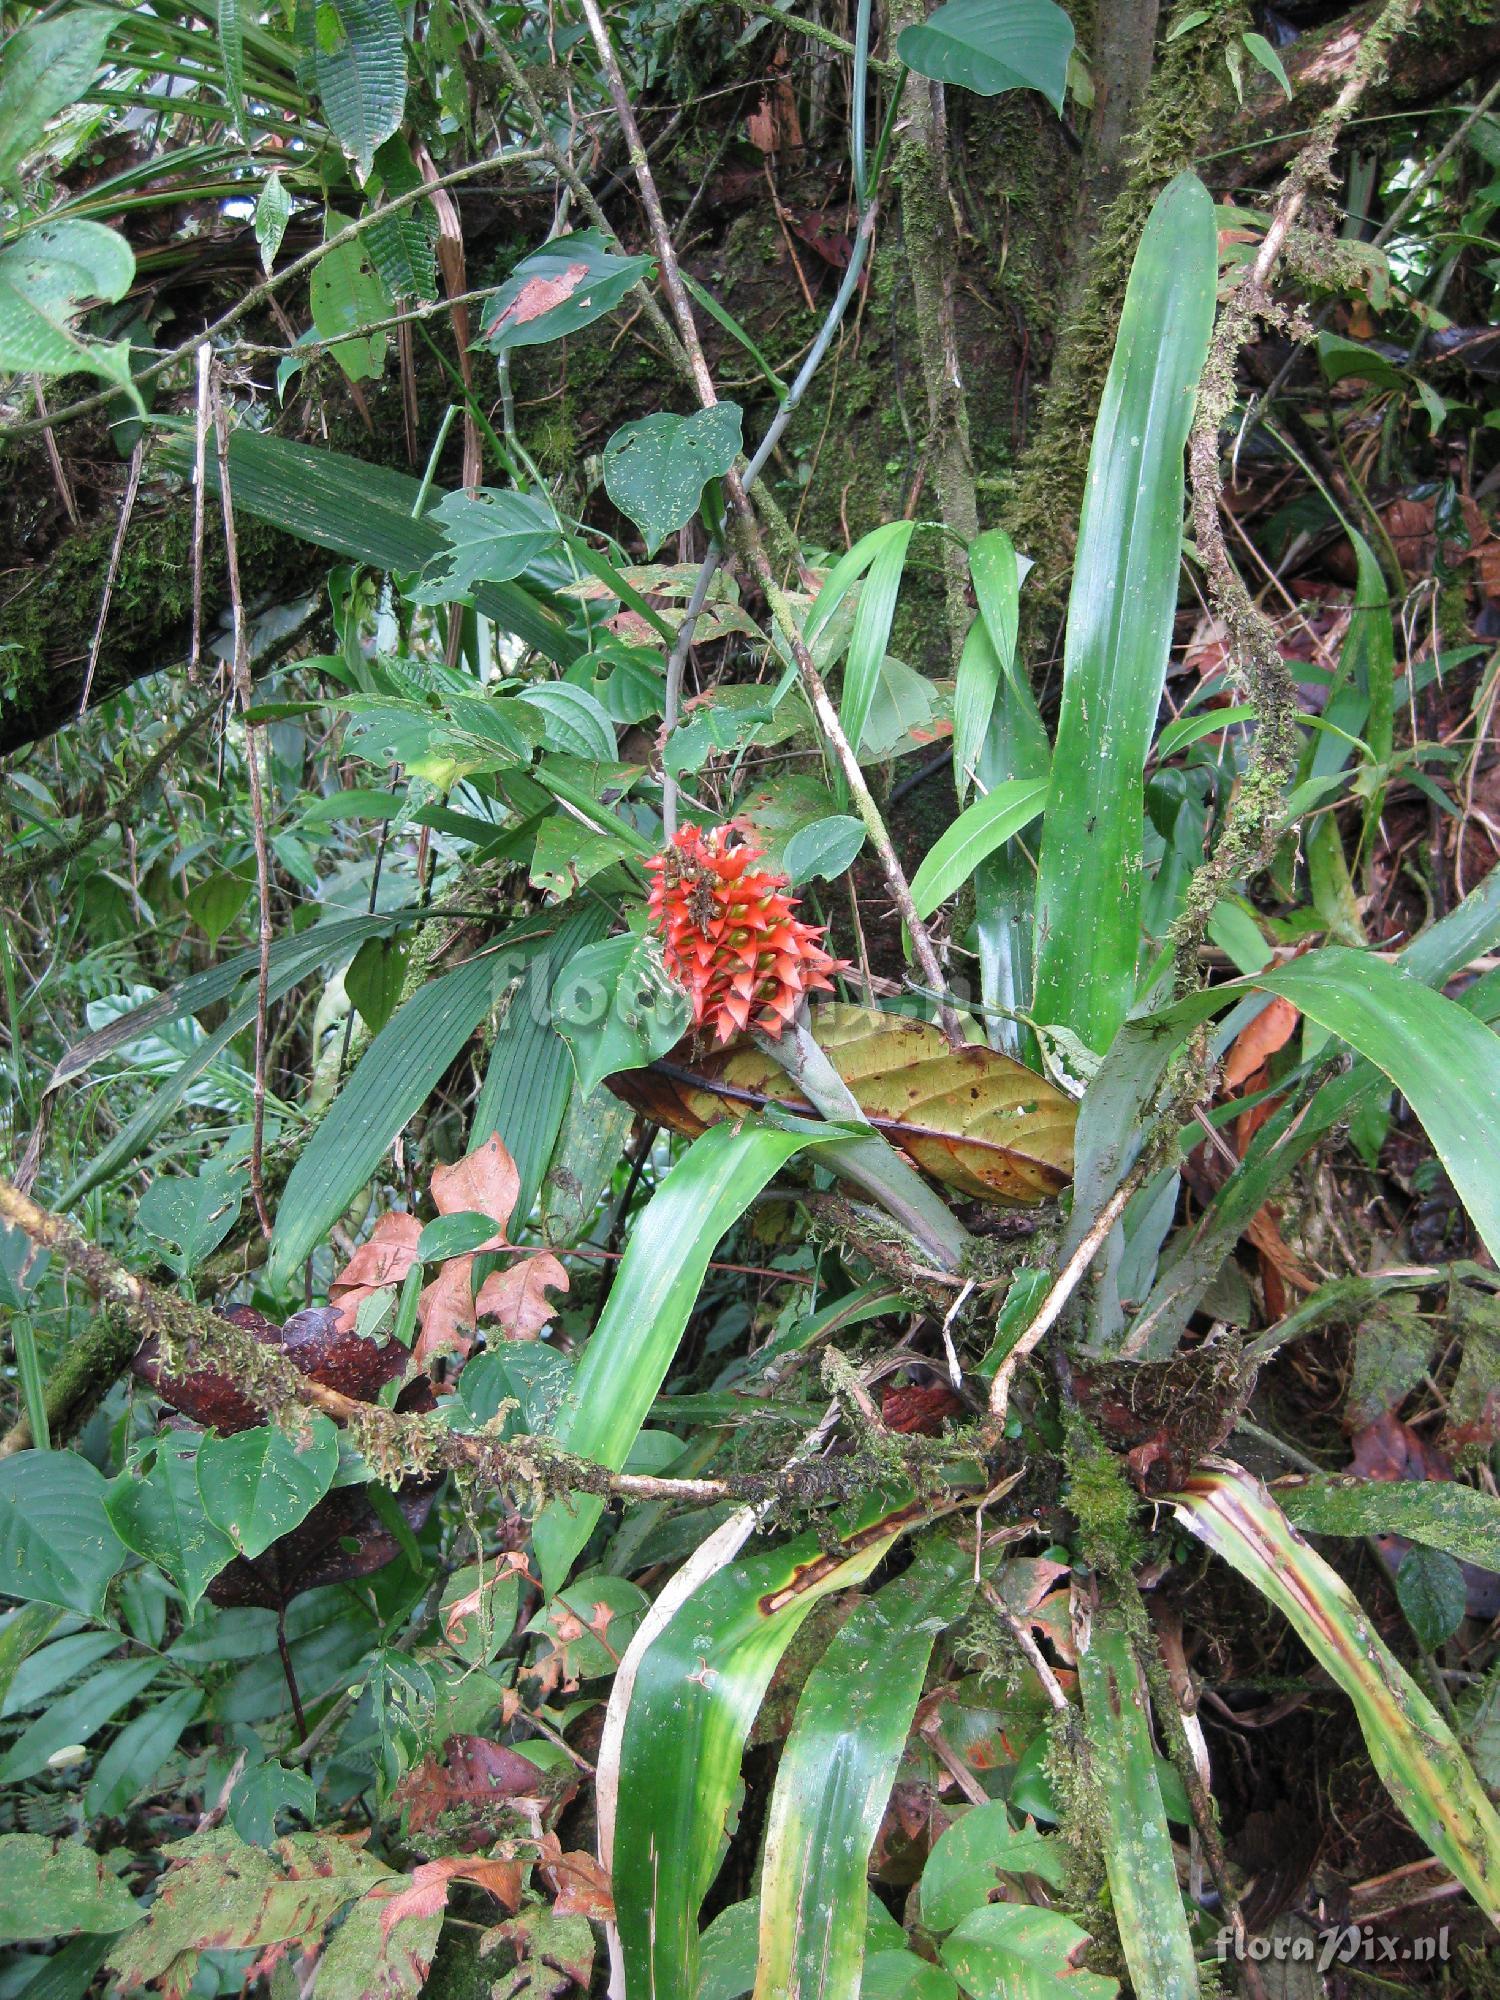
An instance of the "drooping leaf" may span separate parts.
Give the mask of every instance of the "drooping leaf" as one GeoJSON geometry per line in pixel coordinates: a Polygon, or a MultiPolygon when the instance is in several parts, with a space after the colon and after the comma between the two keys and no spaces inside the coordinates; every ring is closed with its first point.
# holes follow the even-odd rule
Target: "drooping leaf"
{"type": "Polygon", "coordinates": [[[598,232],[589,229],[558,237],[520,262],[486,308],[483,338],[496,355],[513,348],[546,343],[575,333],[619,304],[634,284],[645,278],[652,266],[649,258],[618,255],[598,232]]]}
{"type": "Polygon", "coordinates": [[[110,1486],[105,1504],[113,1528],[127,1547],[164,1570],[184,1595],[186,1614],[190,1617],[209,1582],[234,1557],[234,1544],[208,1517],[198,1491],[196,1460],[199,1439],[171,1432],[158,1441],[148,1470],[129,1466],[110,1486]]]}
{"type": "Polygon", "coordinates": [[[732,467],[742,442],[742,411],[736,403],[720,402],[685,417],[662,412],[620,426],[607,441],[603,455],[604,480],[609,499],[642,530],[648,558],[654,555],[668,535],[685,526],[697,511],[705,484],[721,477],[732,467]]]}
{"type": "Polygon", "coordinates": [[[944,1538],[920,1552],[908,1571],[860,1604],[833,1640],[803,1689],[792,1731],[779,1762],[765,1835],[756,2000],[816,1994],[827,2000],[857,2000],[864,1949],[868,1862],[920,1695],[938,1629],[962,1614],[972,1588],[972,1556],[944,1538]]]}
{"type": "MultiPolygon", "coordinates": [[[[385,331],[358,331],[391,317],[393,302],[363,240],[354,239],[327,250],[314,267],[308,289],[314,328],[350,382],[360,382],[380,375],[389,338],[385,331]]],[[[330,235],[342,226],[342,218],[330,217],[330,235]]]]}
{"type": "Polygon", "coordinates": [[[470,595],[478,582],[510,582],[559,540],[552,510],[533,495],[482,486],[473,492],[448,493],[426,517],[444,529],[449,546],[427,563],[409,595],[417,603],[442,603],[470,595]]]}
{"type": "Polygon", "coordinates": [[[91,1817],[119,1815],[153,1779],[172,1754],[181,1737],[203,1708],[204,1696],[199,1688],[182,1689],[152,1704],[125,1724],[99,1759],[85,1791],[84,1806],[91,1817]]]}
{"type": "Polygon", "coordinates": [[[109,1933],[129,1929],[141,1913],[130,1891],[100,1856],[80,1840],[70,1839],[59,1844],[33,1833],[10,1833],[0,1837],[0,1944],[50,1940],[85,1933],[109,1933]]]}
{"type": "Polygon", "coordinates": [[[123,297],[134,279],[134,253],[122,235],[90,220],[63,218],[34,225],[0,249],[0,371],[50,376],[85,370],[126,388],[129,381],[129,346],[123,341],[108,346],[81,339],[71,325],[87,300],[98,299],[113,303],[123,297]]]}
{"type": "Polygon", "coordinates": [[[35,18],[9,32],[0,55],[0,183],[11,180],[22,161],[42,137],[49,121],[85,93],[99,68],[114,21],[107,13],[74,8],[47,18],[35,18]]]}
{"type": "Polygon", "coordinates": [[[1074,30],[1068,15],[1052,0],[945,0],[924,23],[903,28],[897,43],[898,58],[918,74],[991,96],[1015,89],[1031,88],[1040,91],[1058,112],[1062,112],[1069,59],[1074,46],[1074,30]]]}
{"type": "Polygon", "coordinates": [[[311,30],[313,74],[331,129],[345,152],[355,161],[362,178],[369,178],[377,148],[399,129],[405,105],[407,83],[405,45],[400,14],[393,0],[304,0],[298,11],[298,33],[304,39],[311,30]]]}
{"type": "Polygon", "coordinates": [[[1439,1549],[1414,1546],[1402,1558],[1395,1576],[1395,1592],[1399,1605],[1420,1645],[1429,1652],[1451,1637],[1462,1622],[1467,1610],[1467,1587],[1462,1568],[1452,1556],[1439,1549]]]}
{"type": "Polygon", "coordinates": [[[279,174],[272,172],[266,178],[256,202],[254,218],[254,228],[264,274],[271,274],[291,216],[291,198],[279,174]]]}
{"type": "Polygon", "coordinates": [[[126,1559],[126,1552],[106,1513],[106,1482],[90,1462],[72,1452],[31,1450],[0,1460],[0,1595],[57,1605],[91,1618],[99,1615],[109,1583],[126,1559]]]}
{"type": "Polygon", "coordinates": [[[247,1557],[252,1560],[299,1525],[328,1491],[338,1464],[338,1432],[328,1416],[313,1413],[295,1436],[277,1425],[262,1425],[227,1437],[205,1436],[197,1453],[197,1479],[202,1502],[210,1521],[247,1557]]]}
{"type": "Polygon", "coordinates": [[[1235,1465],[1217,1461],[1200,1469],[1172,1501],[1180,1521],[1248,1580],[1289,1619],[1303,1643],[1353,1702],[1373,1765],[1415,1833],[1468,1890],[1493,1922],[1500,1922],[1500,1820],[1447,1724],[1385,1645],[1340,1577],[1296,1534],[1261,1483],[1235,1465]]]}
{"type": "MultiPolygon", "coordinates": [[[[437,218],[430,199],[422,199],[396,214],[381,217],[365,232],[372,260],[391,298],[433,300],[437,295],[436,264],[437,218]]],[[[387,202],[413,192],[423,185],[422,176],[404,140],[399,134],[385,141],[375,155],[375,179],[371,192],[377,202],[387,202]]]]}
{"type": "MultiPolygon", "coordinates": [[[[882,754],[893,746],[878,736],[875,745],[865,741],[877,702],[895,608],[915,523],[898,520],[871,531],[850,555],[861,555],[867,570],[857,605],[844,667],[838,716],[845,735],[857,753],[882,754]]],[[[809,624],[816,620],[824,599],[821,594],[809,624]]],[[[832,574],[824,588],[824,596],[833,588],[832,574]]]]}
{"type": "MultiPolygon", "coordinates": [[[[974,1198],[1015,1202],[1038,1201],[1066,1184],[1070,1171],[1074,1102],[1026,1067],[981,1046],[952,1050],[938,1030],[915,1019],[831,1003],[812,1014],[812,1031],[874,1127],[931,1177],[974,1198]]],[[[766,1104],[807,1112],[784,1073],[752,1043],[737,1041],[718,1051],[675,1050],[669,1062],[610,1080],[621,1096],[672,1129],[692,1134],[766,1104]]]]}
{"type": "Polygon", "coordinates": [[[1144,1684],[1122,1616],[1108,1599],[1093,1613],[1087,1646],[1078,1653],[1079,1677],[1089,1740],[1091,1776],[1100,1788],[1107,1822],[1103,1843],[1112,1903],[1134,1990],[1169,2000],[1196,2000],[1200,1986],[1159,1785],[1144,1684]]]}
{"type": "Polygon", "coordinates": [[[745,1739],[776,1664],[819,1597],[867,1577],[913,1515],[912,1506],[880,1500],[845,1515],[837,1544],[825,1548],[814,1535],[728,1565],[707,1581],[674,1615],[639,1660],[623,1731],[619,1792],[611,1866],[628,1990],[651,1993],[659,2000],[696,2000],[699,1908],[718,1868],[745,1739]]]}
{"type": "Polygon", "coordinates": [[[924,1927],[939,1934],[955,1928],[968,1914],[991,1903],[1004,1876],[1036,1875],[1058,1889],[1064,1887],[1067,1863],[1057,1838],[1039,1833],[1032,1824],[1023,1830],[1016,1829],[1004,1802],[970,1806],[942,1832],[928,1856],[921,1878],[921,1911],[924,1927]]]}
{"type": "MultiPolygon", "coordinates": [[[[1349,1536],[1400,1535],[1485,1569],[1500,1571],[1500,1500],[1454,1480],[1371,1480],[1333,1475],[1321,1475],[1292,1481],[1278,1481],[1271,1492],[1284,1513],[1304,1533],[1349,1536]]],[[[1424,1326],[1429,1350],[1434,1330],[1424,1326]]]]}
{"type": "Polygon", "coordinates": [[[969,551],[970,570],[981,609],[960,661],[953,700],[955,785],[961,802],[966,797],[1001,688],[1015,680],[1015,651],[1019,621],[1020,587],[1030,563],[1018,557],[1009,536],[997,528],[977,536],[969,551]]]}
{"type": "MultiPolygon", "coordinates": [[[[807,1142],[805,1134],[748,1126],[740,1130],[715,1129],[697,1140],[658,1188],[632,1232],[604,1309],[577,1369],[554,1429],[561,1446],[612,1470],[620,1470],[668,1370],[717,1243],[771,1177],[807,1142]]],[[[534,1539],[548,1595],[558,1588],[602,1513],[603,1500],[593,1495],[575,1495],[552,1502],[534,1524],[534,1539]]]]}
{"type": "Polygon", "coordinates": [[[1164,682],[1177,594],[1184,487],[1183,454],[1213,321],[1217,272],[1217,240],[1212,203],[1200,180],[1186,172],[1171,183],[1151,212],[1137,250],[1094,435],[1070,597],[1061,712],[1040,852],[1036,913],[1035,1017],[1071,1030],[1098,1053],[1106,1049],[1134,999],[1140,920],[1143,773],[1164,682]]]}

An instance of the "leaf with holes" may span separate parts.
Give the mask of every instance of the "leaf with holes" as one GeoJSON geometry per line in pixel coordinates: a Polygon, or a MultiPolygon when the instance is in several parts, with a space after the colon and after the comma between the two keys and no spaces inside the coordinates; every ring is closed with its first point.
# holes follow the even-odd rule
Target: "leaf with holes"
{"type": "Polygon", "coordinates": [[[473,492],[448,493],[427,517],[446,531],[449,546],[427,563],[409,596],[416,603],[443,603],[469,595],[478,583],[511,581],[558,542],[558,531],[552,511],[535,497],[507,490],[481,487],[473,492]]]}
{"type": "Polygon", "coordinates": [[[653,555],[670,533],[685,526],[697,510],[707,481],[722,477],[732,466],[742,442],[742,413],[738,404],[721,402],[686,417],[662,412],[621,426],[606,443],[603,457],[605,487],[612,502],[642,530],[648,556],[653,555]]]}
{"type": "MultiPolygon", "coordinates": [[[[386,332],[357,332],[390,316],[393,303],[367,249],[357,238],[324,253],[315,266],[309,283],[309,298],[314,327],[319,338],[330,343],[329,350],[348,380],[356,383],[379,375],[383,367],[387,343],[386,332]]],[[[335,233],[341,222],[331,217],[329,233],[335,233]]]]}
{"type": "Polygon", "coordinates": [[[129,383],[129,345],[123,341],[107,346],[77,337],[71,324],[88,300],[118,301],[127,293],[136,272],[134,254],[123,236],[90,220],[64,219],[39,223],[0,248],[0,371],[50,376],[78,371],[89,372],[126,388],[139,408],[139,394],[129,383]]]}

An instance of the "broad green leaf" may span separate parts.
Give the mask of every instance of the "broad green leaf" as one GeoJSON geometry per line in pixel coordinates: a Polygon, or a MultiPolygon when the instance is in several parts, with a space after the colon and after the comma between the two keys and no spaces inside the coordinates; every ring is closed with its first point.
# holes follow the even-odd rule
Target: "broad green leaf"
{"type": "MultiPolygon", "coordinates": [[[[389,338],[384,331],[366,333],[357,331],[391,317],[393,304],[364,240],[353,239],[325,252],[314,267],[309,282],[309,300],[314,327],[320,340],[331,343],[329,351],[349,381],[360,382],[380,375],[389,338]]],[[[331,236],[343,227],[344,218],[330,215],[328,229],[331,236]]]]}
{"type": "Polygon", "coordinates": [[[938,1630],[963,1614],[973,1587],[973,1556],[944,1537],[920,1551],[909,1570],[860,1605],[836,1635],[804,1687],[790,1735],[778,1763],[763,1852],[757,2000],[782,2000],[782,1996],[817,1995],[823,2000],[858,2000],[864,1944],[868,1862],[913,1720],[938,1630]]]}
{"type": "MultiPolygon", "coordinates": [[[[697,1139],[659,1187],[633,1229],[598,1324],[587,1343],[554,1433],[562,1447],[616,1472],[620,1470],[670,1366],[717,1243],[774,1174],[809,1141],[805,1134],[747,1125],[739,1129],[715,1128],[697,1139]]],[[[552,1502],[535,1523],[534,1538],[547,1594],[556,1590],[599,1519],[604,1503],[595,1495],[574,1495],[552,1502]]]]}
{"type": "Polygon", "coordinates": [[[280,1763],[269,1760],[248,1769],[235,1784],[229,1801],[229,1821],[242,1840],[252,1845],[269,1846],[277,1836],[279,1815],[293,1810],[310,1824],[316,1818],[316,1787],[305,1771],[291,1769],[280,1763]]]}
{"type": "Polygon", "coordinates": [[[421,1106],[480,1023],[550,933],[535,924],[506,933],[492,949],[420,987],[368,1047],[293,1168],[279,1206],[267,1273],[274,1288],[283,1288],[373,1174],[387,1148],[421,1106]]]}
{"type": "Polygon", "coordinates": [[[911,880],[912,896],[919,916],[925,918],[962,887],[981,863],[999,847],[1035,820],[1045,807],[1048,791],[1047,780],[1016,779],[996,785],[958,815],[934,844],[911,880]]]}
{"type": "Polygon", "coordinates": [[[953,1929],[966,1915],[989,1904],[996,1894],[1002,1875],[1034,1874],[1060,1890],[1066,1882],[1066,1861],[1062,1845],[1055,1837],[1039,1833],[1032,1825],[1021,1831],[1013,1826],[1007,1806],[997,1801],[969,1807],[942,1832],[928,1857],[921,1878],[921,1912],[923,1927],[937,1934],[953,1929]]]}
{"type": "Polygon", "coordinates": [[[85,303],[96,298],[112,303],[123,297],[134,278],[135,255],[123,236],[93,221],[67,218],[36,224],[0,249],[0,372],[35,373],[48,376],[84,370],[125,387],[129,378],[129,343],[106,346],[78,338],[71,324],[85,303]]]}
{"type": "Polygon", "coordinates": [[[408,593],[413,602],[438,604],[469,596],[477,583],[512,581],[558,541],[558,530],[551,509],[533,495],[482,486],[473,492],[448,493],[425,517],[445,530],[449,545],[428,563],[408,593]]]}
{"type": "Polygon", "coordinates": [[[1467,1588],[1462,1569],[1453,1557],[1440,1549],[1413,1547],[1401,1560],[1395,1576],[1395,1596],[1419,1644],[1430,1652],[1454,1634],[1467,1612],[1467,1588]]]}
{"type": "Polygon", "coordinates": [[[612,1872],[627,1991],[649,1993],[657,2000],[694,2000],[697,1987],[698,1911],[719,1866],[746,1737],[776,1664],[819,1598],[867,1577],[911,1518],[911,1508],[880,1500],[844,1514],[837,1543],[812,1535],[723,1567],[684,1603],[640,1657],[624,1723],[612,1872]]]}
{"type": "Polygon", "coordinates": [[[861,2000],[958,2000],[959,1987],[948,1973],[905,1948],[888,1948],[867,1954],[862,1975],[861,2000]]]}
{"type": "Polygon", "coordinates": [[[496,1219],[478,1211],[460,1211],[439,1216],[425,1225],[419,1235],[415,1254],[421,1263],[439,1263],[455,1257],[470,1255],[496,1236],[496,1219]]]}
{"type": "Polygon", "coordinates": [[[118,1932],[134,1924],[142,1913],[127,1886],[112,1872],[107,1863],[81,1839],[68,1839],[57,1845],[38,1834],[12,1833],[0,1837],[0,1942],[49,1941],[82,1933],[118,1932]]]}
{"type": "Polygon", "coordinates": [[[157,1443],[148,1469],[129,1467],[110,1485],[105,1503],[111,1524],[127,1547],[164,1571],[183,1594],[187,1616],[191,1617],[208,1583],[235,1557],[235,1546],[207,1515],[199,1493],[196,1464],[198,1437],[168,1432],[157,1443]]]}
{"type": "Polygon", "coordinates": [[[1113,2000],[1119,1982],[1076,1966],[1075,1959],[1087,1941],[1087,1934],[1064,1913],[1020,1904],[996,1904],[968,1915],[940,1948],[942,1961],[971,2000],[1056,2000],[1061,1993],[1069,2000],[1113,2000]]]}
{"type": "Polygon", "coordinates": [[[549,749],[597,763],[611,763],[616,756],[615,730],[599,700],[584,689],[562,681],[538,682],[519,691],[518,701],[541,712],[545,719],[545,741],[549,749]]]}
{"type": "Polygon", "coordinates": [[[543,1241],[556,1249],[579,1242],[588,1228],[625,1149],[633,1116],[631,1109],[605,1087],[585,1095],[571,1080],[571,1061],[559,1042],[564,1082],[568,1087],[566,1106],[540,1193],[540,1228],[543,1241]]]}
{"type": "Polygon", "coordinates": [[[1378,388],[1401,388],[1406,379],[1402,370],[1377,349],[1341,335],[1321,331],[1317,339],[1318,358],[1325,378],[1332,384],[1351,377],[1366,381],[1378,388]]]}
{"type": "Polygon", "coordinates": [[[237,1220],[248,1185],[247,1168],[225,1168],[221,1162],[209,1161],[194,1176],[162,1175],[152,1180],[137,1206],[136,1221],[144,1231],[176,1249],[164,1251],[164,1258],[182,1277],[190,1274],[222,1241],[237,1220]]]}
{"type": "Polygon", "coordinates": [[[0,1595],[57,1605],[92,1618],[101,1613],[108,1584],[125,1561],[127,1553],[105,1512],[106,1481],[89,1462],[72,1452],[30,1450],[0,1461],[0,1595]]]}
{"type": "Polygon", "coordinates": [[[182,1734],[198,1715],[205,1699],[200,1689],[189,1687],[150,1705],[123,1727],[98,1762],[85,1792],[84,1805],[90,1817],[119,1815],[156,1775],[175,1749],[182,1734]]]}
{"type": "Polygon", "coordinates": [[[1213,322],[1217,273],[1217,238],[1212,202],[1197,177],[1185,172],[1172,182],[1153,207],[1136,253],[1093,439],[1067,622],[1062,703],[1040,854],[1036,915],[1036,985],[1032,1009],[1039,1021],[1067,1028],[1101,1054],[1124,1019],[1134,996],[1140,924],[1143,774],[1164,682],[1177,596],[1184,489],[1183,453],[1213,322]]]}
{"type": "Polygon", "coordinates": [[[300,1523],[328,1491],[338,1466],[338,1432],[329,1417],[312,1413],[295,1436],[277,1425],[263,1425],[225,1437],[205,1435],[197,1452],[197,1484],[208,1519],[226,1535],[243,1555],[253,1560],[300,1523]]]}
{"type": "MultiPolygon", "coordinates": [[[[720,1911],[700,1937],[698,2000],[736,2000],[751,1993],[755,1983],[758,1952],[760,1915],[758,1898],[750,1898],[720,1911]]],[[[866,1972],[874,1954],[899,1950],[905,1935],[877,1896],[868,1896],[863,1944],[866,1972]]],[[[950,1981],[948,1990],[949,2000],[954,2000],[950,1981]]]]}
{"type": "Polygon", "coordinates": [[[165,1667],[161,1658],[109,1661],[71,1691],[54,1702],[23,1733],[0,1760],[0,1784],[14,1784],[44,1772],[55,1755],[87,1743],[106,1724],[144,1693],[165,1667]]]}
{"type": "Polygon", "coordinates": [[[782,855],[782,866],[794,886],[814,879],[835,880],[849,869],[863,846],[865,830],[861,821],[849,815],[832,815],[797,828],[786,842],[782,855]]]}
{"type": "Polygon", "coordinates": [[[398,938],[387,936],[367,939],[344,974],[345,992],[372,1035],[379,1033],[390,1019],[403,989],[408,963],[406,950],[398,938]]]}
{"type": "Polygon", "coordinates": [[[1289,101],[1293,95],[1293,90],[1282,60],[1274,47],[1264,35],[1253,31],[1243,32],[1241,39],[1247,51],[1256,62],[1278,82],[1289,101]]]}
{"type": "Polygon", "coordinates": [[[685,991],[665,969],[659,944],[652,936],[627,933],[580,949],[565,965],[552,994],[553,1021],[572,1053],[579,1091],[589,1095],[611,1073],[642,1067],[674,1046],[690,1024],[690,1005],[685,991]]]}
{"type": "Polygon", "coordinates": [[[1145,1690],[1128,1631],[1113,1603],[1108,1600],[1093,1613],[1087,1648],[1079,1647],[1078,1669],[1090,1749],[1091,1780],[1100,1788],[1106,1820],[1103,1843],[1111,1900],[1134,1990],[1158,2000],[1196,2000],[1200,1987],[1159,1786],[1145,1690]]]}
{"type": "Polygon", "coordinates": [[[530,872],[531,885],[565,901],[602,871],[637,852],[627,835],[585,829],[561,813],[547,819],[537,831],[530,872]]]}
{"type": "Polygon", "coordinates": [[[906,520],[876,528],[863,541],[871,546],[867,573],[858,601],[843,674],[838,717],[846,737],[857,754],[862,747],[876,699],[905,564],[915,524],[906,520]]]}
{"type": "Polygon", "coordinates": [[[619,304],[634,285],[644,279],[651,269],[651,258],[619,256],[598,232],[589,230],[557,237],[520,262],[486,308],[483,331],[484,341],[496,355],[517,347],[546,343],[577,332],[619,304]]]}
{"type": "Polygon", "coordinates": [[[370,175],[376,149],[397,131],[404,113],[407,83],[405,47],[401,17],[393,0],[305,0],[298,10],[298,36],[306,35],[305,23],[311,22],[313,75],[331,128],[341,147],[355,162],[363,179],[370,175]]]}
{"type": "Polygon", "coordinates": [[[216,947],[222,934],[233,922],[245,905],[254,889],[253,877],[248,873],[217,871],[190,888],[185,899],[187,909],[194,922],[203,930],[211,947],[216,947]]]}
{"type": "Polygon", "coordinates": [[[108,11],[74,7],[45,19],[34,19],[8,33],[0,57],[0,182],[10,181],[24,158],[43,136],[50,120],[84,95],[101,63],[114,19],[108,11]]]}
{"type": "Polygon", "coordinates": [[[897,57],[917,74],[991,96],[1015,89],[1037,89],[1062,113],[1069,57],[1074,47],[1074,30],[1068,15],[1051,0],[945,0],[923,24],[906,27],[897,38],[897,57]]]}
{"type": "Polygon", "coordinates": [[[1500,1499],[1454,1480],[1384,1481],[1333,1475],[1321,1475],[1294,1481],[1277,1481],[1271,1493],[1298,1530],[1314,1535],[1399,1535],[1488,1570],[1500,1571],[1500,1499]]]}
{"type": "Polygon", "coordinates": [[[1370,1621],[1337,1573],[1296,1534],[1258,1479],[1226,1462],[1202,1467],[1170,1501],[1182,1523],[1241,1574],[1289,1619],[1303,1643],[1353,1702],[1374,1768],[1413,1830],[1494,1921],[1500,1920],[1500,1820],[1447,1724],[1375,1632],[1370,1621]]]}
{"type": "MultiPolygon", "coordinates": [[[[496,1132],[510,1154],[520,1180],[512,1221],[518,1231],[529,1215],[554,1151],[573,1085],[573,1067],[567,1048],[552,1022],[552,992],[564,968],[582,948],[595,942],[611,920],[608,910],[590,902],[569,917],[537,951],[511,996],[495,1034],[488,1066],[470,1126],[469,1150],[474,1150],[496,1132]]],[[[572,826],[575,837],[586,838],[576,824],[558,815],[558,824],[572,826]]]]}
{"type": "MultiPolygon", "coordinates": [[[[18,1676],[60,1620],[60,1609],[42,1602],[33,1602],[15,1608],[0,1616],[0,1716],[26,1704],[20,1699],[18,1676]]],[[[88,1642],[102,1641],[100,1652],[109,1650],[114,1641],[109,1634],[80,1634],[88,1642]]],[[[48,1675],[45,1685],[54,1687],[60,1684],[62,1676],[48,1675]]]]}
{"type": "Polygon", "coordinates": [[[706,483],[722,477],[733,465],[742,443],[742,411],[736,403],[720,402],[684,417],[662,412],[621,425],[606,442],[603,457],[604,484],[611,501],[641,529],[649,559],[670,534],[686,525],[696,514],[706,483]]]}

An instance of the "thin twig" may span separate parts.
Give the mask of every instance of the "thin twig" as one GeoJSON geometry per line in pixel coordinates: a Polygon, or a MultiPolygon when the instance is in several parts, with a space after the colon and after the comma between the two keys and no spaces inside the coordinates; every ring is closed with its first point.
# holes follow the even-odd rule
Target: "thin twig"
{"type": "Polygon", "coordinates": [[[231,604],[233,637],[232,668],[233,688],[244,712],[248,779],[256,859],[259,926],[259,955],[252,1097],[252,1134],[249,1174],[252,1197],[264,1236],[269,1240],[273,1227],[265,1194],[263,1165],[270,967],[272,939],[269,856],[260,765],[260,730],[247,719],[254,700],[230,481],[229,422],[222,394],[215,384],[212,397],[222,511],[226,545],[226,571],[231,604]]]}
{"type": "Polygon", "coordinates": [[[193,546],[191,633],[188,666],[189,682],[196,681],[201,664],[205,528],[207,435],[210,417],[210,380],[211,346],[205,341],[198,347],[192,528],[193,546]]]}
{"type": "Polygon", "coordinates": [[[114,586],[138,491],[143,461],[144,441],[139,438],[132,452],[128,480],[112,546],[77,714],[81,718],[87,710],[95,673],[100,655],[114,586]]]}

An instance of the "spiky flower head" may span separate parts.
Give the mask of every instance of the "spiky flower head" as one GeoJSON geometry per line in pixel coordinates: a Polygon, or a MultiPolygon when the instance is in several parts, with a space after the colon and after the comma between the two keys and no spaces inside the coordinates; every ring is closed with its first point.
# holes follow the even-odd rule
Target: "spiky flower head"
{"type": "Polygon", "coordinates": [[[754,867],[765,851],[732,824],[705,829],[690,825],[679,828],[666,850],[645,864],[654,875],[649,907],[663,944],[666,967],[688,992],[695,1026],[710,1029],[721,1044],[752,1025],[775,1038],[792,1019],[803,996],[815,990],[832,990],[831,974],[846,968],[822,948],[823,928],[797,919],[787,877],[754,867]]]}

